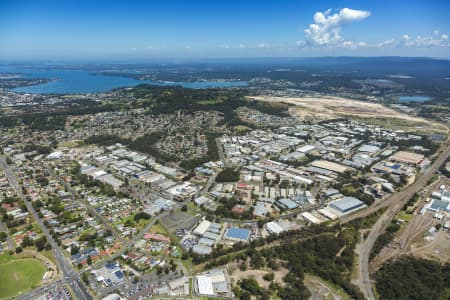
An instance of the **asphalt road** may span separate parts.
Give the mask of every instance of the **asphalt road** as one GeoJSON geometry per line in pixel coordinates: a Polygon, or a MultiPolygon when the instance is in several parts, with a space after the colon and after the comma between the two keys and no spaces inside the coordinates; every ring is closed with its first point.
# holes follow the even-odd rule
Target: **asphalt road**
{"type": "Polygon", "coordinates": [[[0,220],[0,232],[4,232],[7,233],[7,240],[8,248],[10,251],[14,251],[14,244],[11,238],[11,237],[8,232],[6,225],[2,222],[0,220]]]}
{"type": "MultiPolygon", "coordinates": [[[[80,278],[79,274],[73,270],[70,263],[61,250],[55,241],[47,228],[39,217],[29,201],[26,198],[22,192],[22,190],[17,181],[16,177],[7,164],[3,156],[0,156],[0,165],[8,179],[10,183],[16,191],[17,195],[23,200],[29,212],[39,225],[44,234],[51,245],[54,256],[59,266],[63,278],[60,283],[61,284],[68,283],[75,294],[76,298],[82,300],[91,300],[93,298],[87,290],[80,278]]],[[[18,298],[21,299],[32,299],[42,294],[42,289],[36,289],[18,298]]]]}
{"type": "Polygon", "coordinates": [[[220,138],[216,138],[216,142],[219,155],[220,160],[224,163],[224,165],[228,167],[229,165],[228,160],[226,160],[224,153],[222,144],[220,140],[222,139],[220,138]]]}
{"type": "Polygon", "coordinates": [[[95,269],[100,267],[104,265],[108,261],[114,260],[118,258],[132,248],[134,244],[144,236],[144,234],[148,232],[152,226],[156,224],[159,220],[160,219],[166,216],[172,212],[168,211],[167,211],[155,217],[137,234],[129,241],[126,243],[117,251],[111,256],[107,258],[108,259],[95,263],[97,264],[92,265],[91,269],[95,269]]]}
{"type": "MultiPolygon", "coordinates": [[[[390,223],[392,219],[412,196],[426,186],[428,179],[435,173],[448,157],[450,153],[450,146],[447,146],[440,154],[434,162],[415,182],[404,190],[393,195],[381,202],[375,204],[366,209],[341,219],[341,223],[346,223],[355,219],[368,216],[383,207],[388,207],[387,211],[380,217],[373,227],[365,241],[361,244],[358,269],[359,284],[361,289],[369,299],[375,299],[372,289],[369,273],[369,260],[370,252],[374,245],[378,237],[386,228],[390,223]]],[[[3,168],[8,179],[24,202],[31,213],[41,227],[48,240],[52,245],[54,254],[60,266],[64,279],[60,281],[44,287],[49,288],[60,284],[69,283],[78,299],[93,299],[82,282],[78,273],[73,270],[69,262],[55,242],[47,229],[39,218],[31,205],[25,198],[19,185],[14,175],[7,165],[3,157],[0,157],[0,166],[3,168]]],[[[131,248],[135,242],[141,238],[155,222],[171,212],[167,211],[155,218],[140,232],[114,255],[111,259],[117,258],[131,248]]],[[[31,299],[41,293],[44,288],[39,288],[19,298],[20,299],[31,299]]],[[[233,223],[243,223],[252,224],[256,221],[236,220],[226,220],[221,220],[233,223]]],[[[277,218],[288,218],[295,215],[300,212],[295,211],[277,218]]],[[[72,196],[77,196],[73,192],[72,196]]]]}
{"type": "Polygon", "coordinates": [[[353,219],[368,215],[384,206],[388,208],[373,226],[367,238],[361,243],[360,248],[358,268],[358,285],[368,299],[373,300],[375,299],[370,279],[369,268],[369,263],[370,253],[378,237],[384,232],[391,222],[394,217],[414,195],[426,186],[428,181],[434,173],[436,173],[440,167],[450,155],[450,146],[446,146],[443,151],[428,169],[412,184],[404,190],[394,194],[383,202],[384,205],[380,205],[369,208],[342,221],[343,222],[347,222],[353,219]]]}
{"type": "Polygon", "coordinates": [[[72,195],[72,199],[82,204],[96,219],[99,223],[104,224],[107,229],[110,230],[114,238],[121,243],[125,243],[125,240],[119,235],[114,227],[101,215],[85,200],[83,200],[73,188],[59,176],[58,176],[50,166],[46,166],[47,169],[53,177],[59,181],[70,193],[72,195]]]}

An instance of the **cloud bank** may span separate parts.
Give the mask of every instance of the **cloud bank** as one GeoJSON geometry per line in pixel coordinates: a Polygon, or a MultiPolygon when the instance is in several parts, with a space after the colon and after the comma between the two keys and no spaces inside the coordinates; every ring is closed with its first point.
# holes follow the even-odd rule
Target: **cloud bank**
{"type": "Polygon", "coordinates": [[[411,47],[420,48],[443,47],[450,47],[450,45],[447,34],[441,33],[437,30],[434,30],[432,35],[426,36],[419,36],[413,37],[407,34],[405,34],[399,38],[391,38],[378,43],[369,43],[362,41],[354,41],[345,39],[343,35],[343,29],[353,23],[362,21],[371,16],[371,11],[359,10],[344,8],[333,12],[330,8],[324,12],[316,12],[313,17],[314,23],[310,24],[304,31],[304,39],[296,42],[297,46],[304,48],[317,48],[334,47],[354,50],[362,48],[392,48],[411,47]]]}
{"type": "Polygon", "coordinates": [[[324,12],[316,12],[313,17],[314,23],[309,25],[304,31],[305,40],[297,43],[298,45],[318,47],[329,46],[348,46],[350,41],[345,40],[342,35],[342,28],[347,25],[357,21],[361,21],[369,17],[371,13],[368,11],[360,10],[356,10],[348,8],[344,8],[339,11],[331,15],[331,9],[324,12]]]}

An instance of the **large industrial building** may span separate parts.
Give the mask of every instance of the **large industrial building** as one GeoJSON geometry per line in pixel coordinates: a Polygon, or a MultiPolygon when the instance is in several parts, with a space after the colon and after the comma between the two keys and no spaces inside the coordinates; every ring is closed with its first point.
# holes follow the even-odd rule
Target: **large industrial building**
{"type": "Polygon", "coordinates": [[[399,151],[390,157],[390,160],[408,164],[413,165],[417,165],[421,163],[424,159],[424,155],[411,152],[403,151],[399,151]]]}
{"type": "Polygon", "coordinates": [[[197,295],[201,296],[212,297],[221,297],[232,298],[233,294],[231,290],[231,283],[228,275],[226,270],[220,269],[214,269],[207,272],[202,273],[196,276],[194,282],[194,289],[197,295]]]}
{"type": "Polygon", "coordinates": [[[250,231],[251,230],[239,228],[235,227],[230,227],[232,228],[228,228],[224,236],[224,239],[238,242],[240,241],[245,242],[249,241],[250,231]]]}
{"type": "Polygon", "coordinates": [[[347,170],[349,169],[349,168],[340,164],[328,161],[322,160],[317,160],[313,162],[312,161],[311,166],[318,168],[328,170],[337,173],[343,173],[347,170]]]}
{"type": "Polygon", "coordinates": [[[347,214],[360,209],[366,207],[366,206],[363,202],[356,198],[352,197],[344,197],[340,199],[332,202],[331,202],[329,206],[330,207],[336,211],[341,215],[347,214]]]}

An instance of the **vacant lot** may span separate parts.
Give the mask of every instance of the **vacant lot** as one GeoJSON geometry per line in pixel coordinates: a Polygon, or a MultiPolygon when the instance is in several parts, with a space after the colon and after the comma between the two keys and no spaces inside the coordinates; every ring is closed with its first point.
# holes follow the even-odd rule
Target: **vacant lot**
{"type": "Polygon", "coordinates": [[[418,237],[416,240],[417,242],[413,243],[410,248],[408,253],[417,257],[422,258],[436,260],[440,261],[441,263],[445,263],[450,261],[450,234],[441,230],[435,234],[435,239],[428,242],[423,239],[423,235],[418,237]]]}
{"type": "Polygon", "coordinates": [[[200,217],[195,217],[189,214],[182,212],[175,212],[161,219],[162,224],[170,233],[174,234],[177,230],[184,229],[188,230],[190,229],[196,224],[200,217]]]}
{"type": "Polygon", "coordinates": [[[283,278],[287,275],[289,271],[284,268],[279,268],[278,270],[274,271],[265,270],[253,269],[242,271],[239,268],[237,264],[232,264],[232,268],[231,277],[233,283],[236,284],[240,280],[245,278],[248,279],[255,279],[261,287],[268,288],[271,282],[264,280],[263,277],[265,275],[272,272],[274,273],[274,278],[273,282],[277,283],[281,286],[284,286],[283,278]]]}
{"type": "Polygon", "coordinates": [[[271,102],[281,102],[293,105],[289,110],[292,115],[297,117],[302,120],[317,121],[343,117],[363,120],[364,122],[371,123],[375,125],[382,125],[404,130],[426,132],[436,132],[447,133],[447,128],[443,125],[397,111],[377,103],[366,102],[338,97],[301,97],[296,98],[290,97],[255,96],[250,98],[260,101],[271,102]]]}
{"type": "Polygon", "coordinates": [[[318,277],[307,274],[305,274],[304,284],[308,289],[311,293],[311,298],[309,299],[316,300],[338,300],[351,299],[345,292],[340,289],[335,287],[318,277]]]}
{"type": "Polygon", "coordinates": [[[33,258],[16,259],[10,258],[9,260],[5,259],[2,259],[0,265],[0,299],[4,299],[13,297],[23,292],[39,285],[46,270],[45,265],[40,260],[33,258]]]}

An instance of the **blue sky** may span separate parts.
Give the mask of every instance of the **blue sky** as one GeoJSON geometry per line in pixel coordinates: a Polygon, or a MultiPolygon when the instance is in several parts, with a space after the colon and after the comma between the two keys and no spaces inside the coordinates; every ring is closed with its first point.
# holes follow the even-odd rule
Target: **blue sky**
{"type": "Polygon", "coordinates": [[[42,1],[0,0],[0,59],[123,59],[239,57],[293,57],[353,55],[369,56],[388,55],[450,57],[450,42],[448,36],[450,32],[450,1],[386,0],[324,1],[294,0],[226,1],[118,1],[42,1]]]}

